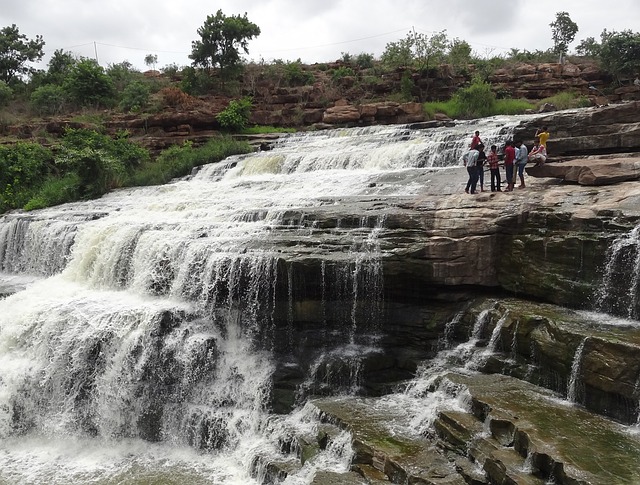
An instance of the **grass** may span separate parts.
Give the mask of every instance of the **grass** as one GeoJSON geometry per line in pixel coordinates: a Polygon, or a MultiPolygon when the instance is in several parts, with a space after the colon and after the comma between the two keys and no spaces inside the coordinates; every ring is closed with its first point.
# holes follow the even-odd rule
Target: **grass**
{"type": "Polygon", "coordinates": [[[281,133],[292,133],[296,131],[294,128],[290,128],[269,126],[259,126],[257,125],[252,127],[248,127],[240,131],[240,134],[258,134],[281,133]]]}
{"type": "Polygon", "coordinates": [[[559,110],[579,108],[591,106],[591,102],[588,98],[573,91],[565,91],[550,97],[542,99],[538,104],[538,107],[546,103],[553,104],[559,110]]]}

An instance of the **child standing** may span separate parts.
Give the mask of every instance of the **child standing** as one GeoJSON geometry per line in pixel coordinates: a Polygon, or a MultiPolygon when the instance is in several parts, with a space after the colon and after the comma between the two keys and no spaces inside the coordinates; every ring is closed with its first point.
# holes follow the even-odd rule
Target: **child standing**
{"type": "Polygon", "coordinates": [[[497,191],[501,191],[501,180],[499,168],[499,161],[497,153],[497,148],[495,144],[490,147],[490,151],[487,157],[491,176],[491,192],[497,191]]]}

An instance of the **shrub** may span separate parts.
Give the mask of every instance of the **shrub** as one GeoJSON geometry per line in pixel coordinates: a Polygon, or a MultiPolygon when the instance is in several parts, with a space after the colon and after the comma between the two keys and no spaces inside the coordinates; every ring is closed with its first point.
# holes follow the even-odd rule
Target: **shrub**
{"type": "Polygon", "coordinates": [[[251,100],[248,98],[242,98],[242,99],[230,101],[227,107],[215,117],[222,128],[229,131],[240,131],[246,128],[248,121],[252,104],[251,100]]]}
{"type": "Polygon", "coordinates": [[[415,86],[414,82],[412,78],[411,71],[405,71],[402,76],[400,84],[400,88],[401,96],[404,101],[409,101],[413,100],[413,91],[415,86]]]}
{"type": "Polygon", "coordinates": [[[491,88],[490,84],[476,78],[470,86],[457,91],[453,98],[454,102],[458,105],[459,115],[463,117],[473,118],[489,116],[495,112],[495,107],[496,97],[491,88]]]}
{"type": "Polygon", "coordinates": [[[28,201],[23,208],[28,211],[31,210],[39,209],[77,200],[79,196],[80,180],[78,173],[69,173],[60,178],[49,177],[28,201]]]}
{"type": "Polygon", "coordinates": [[[33,192],[42,182],[49,172],[53,158],[51,151],[47,148],[35,143],[20,142],[10,146],[0,146],[0,210],[4,211],[14,208],[22,207],[31,196],[33,192]]]}
{"type": "Polygon", "coordinates": [[[148,86],[139,81],[135,81],[131,83],[123,90],[119,107],[124,111],[139,111],[147,105],[149,101],[150,92],[148,86]]]}
{"type": "Polygon", "coordinates": [[[5,106],[8,104],[11,99],[13,95],[13,91],[4,81],[0,81],[0,106],[5,106]]]}
{"type": "Polygon", "coordinates": [[[252,152],[252,148],[248,143],[235,140],[230,137],[224,137],[211,140],[202,147],[194,148],[190,142],[180,146],[175,145],[162,152],[155,161],[147,163],[134,173],[126,183],[131,186],[164,184],[174,178],[189,174],[194,167],[220,161],[231,155],[252,152]]]}
{"type": "Polygon", "coordinates": [[[284,65],[284,81],[289,86],[296,86],[309,85],[313,83],[315,79],[312,73],[303,69],[301,60],[299,59],[294,62],[289,62],[284,65]]]}
{"type": "Polygon", "coordinates": [[[559,110],[587,107],[591,105],[591,103],[588,98],[573,91],[565,91],[539,101],[538,106],[540,106],[546,103],[552,104],[559,110]]]}
{"type": "Polygon", "coordinates": [[[85,59],[72,66],[71,71],[65,80],[64,85],[65,91],[68,93],[72,100],[81,106],[90,106],[94,107],[105,106],[107,107],[112,105],[115,98],[115,92],[113,83],[110,77],[105,74],[104,70],[95,60],[85,59]]]}
{"type": "Polygon", "coordinates": [[[36,88],[31,95],[30,102],[33,110],[42,115],[54,115],[62,112],[67,100],[67,96],[64,89],[61,86],[49,84],[36,88]]]}
{"type": "Polygon", "coordinates": [[[355,59],[355,63],[359,68],[364,69],[368,69],[373,67],[374,63],[374,58],[373,54],[363,52],[358,54],[355,59]]]}
{"type": "Polygon", "coordinates": [[[333,70],[332,75],[332,79],[333,81],[337,81],[345,77],[351,76],[355,76],[355,74],[354,70],[350,67],[345,66],[341,66],[333,70]]]}

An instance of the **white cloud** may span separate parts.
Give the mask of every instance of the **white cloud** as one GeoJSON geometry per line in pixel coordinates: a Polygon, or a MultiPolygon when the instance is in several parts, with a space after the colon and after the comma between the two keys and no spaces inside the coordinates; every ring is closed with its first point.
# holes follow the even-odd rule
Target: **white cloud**
{"type": "Polygon", "coordinates": [[[328,62],[340,58],[343,51],[353,54],[365,52],[380,56],[387,43],[403,38],[411,29],[424,33],[446,30],[450,38],[458,37],[469,42],[477,54],[500,54],[512,48],[532,50],[552,47],[550,24],[558,11],[567,11],[580,28],[575,41],[591,36],[598,38],[604,28],[611,30],[636,29],[635,19],[640,18],[640,3],[635,0],[619,0],[614,7],[596,0],[543,0],[533,3],[522,0],[437,0],[326,0],[322,2],[293,0],[219,0],[214,4],[200,0],[187,3],[163,0],[64,0],[23,0],[19,2],[6,2],[0,14],[0,28],[14,23],[27,38],[43,35],[47,56],[57,49],[67,50],[86,57],[94,57],[96,53],[102,66],[127,60],[140,69],[145,69],[144,58],[149,53],[158,55],[158,67],[170,64],[187,65],[192,41],[197,39],[197,29],[220,8],[226,15],[244,14],[261,28],[261,35],[249,43],[250,59],[276,59],[293,60],[300,58],[304,62],[328,62]]]}

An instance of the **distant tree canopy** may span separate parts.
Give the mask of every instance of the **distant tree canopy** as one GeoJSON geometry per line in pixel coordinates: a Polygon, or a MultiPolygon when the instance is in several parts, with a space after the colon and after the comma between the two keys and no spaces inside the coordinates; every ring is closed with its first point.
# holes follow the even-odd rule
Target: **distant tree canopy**
{"type": "Polygon", "coordinates": [[[624,77],[640,77],[640,33],[635,33],[630,30],[626,30],[619,32],[609,32],[605,29],[601,35],[601,44],[599,48],[599,52],[602,68],[606,70],[616,77],[619,81],[624,77]]]}
{"type": "Polygon", "coordinates": [[[25,34],[20,34],[18,27],[14,24],[0,30],[0,79],[8,84],[23,75],[33,72],[33,68],[29,67],[27,63],[41,60],[44,54],[43,49],[45,43],[42,36],[38,35],[32,40],[28,39],[25,34]]]}
{"type": "Polygon", "coordinates": [[[572,21],[568,13],[563,11],[564,12],[557,12],[555,21],[549,24],[552,30],[552,36],[554,44],[554,52],[560,56],[560,62],[562,62],[563,58],[567,53],[569,44],[573,41],[578,30],[578,25],[572,21]]]}
{"type": "Polygon", "coordinates": [[[197,32],[201,39],[192,42],[192,52],[189,57],[193,62],[193,66],[199,66],[207,70],[218,67],[223,72],[240,64],[241,57],[240,50],[248,55],[248,41],[260,34],[260,28],[248,20],[246,12],[243,16],[237,15],[227,16],[219,9],[215,16],[209,15],[204,24],[197,32]]]}

